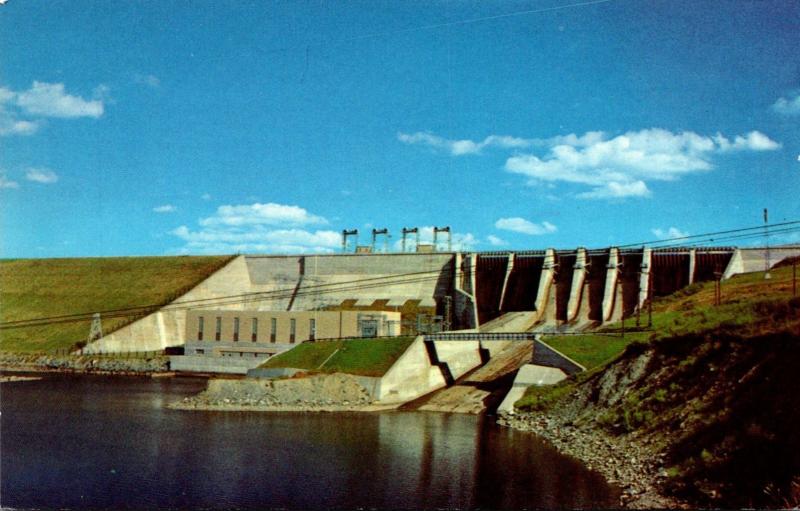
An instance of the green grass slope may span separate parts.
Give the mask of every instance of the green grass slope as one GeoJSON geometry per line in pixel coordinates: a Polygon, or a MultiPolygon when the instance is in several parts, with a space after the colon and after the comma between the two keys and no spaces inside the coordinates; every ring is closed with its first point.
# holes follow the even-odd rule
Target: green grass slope
{"type": "Polygon", "coordinates": [[[338,372],[366,376],[382,377],[412,343],[415,338],[410,336],[387,339],[349,339],[345,340],[309,342],[303,343],[286,352],[271,358],[260,367],[266,368],[299,368],[310,372],[331,373],[338,372]]]}
{"type": "MultiPolygon", "coordinates": [[[[589,369],[602,366],[615,358],[632,342],[646,342],[650,340],[696,333],[722,326],[748,329],[755,325],[764,313],[764,307],[772,307],[770,303],[784,301],[791,297],[792,285],[792,267],[785,265],[771,271],[772,280],[765,280],[763,273],[742,274],[721,283],[721,306],[714,305],[715,282],[696,283],[683,289],[670,296],[655,300],[653,305],[652,325],[648,327],[648,316],[644,311],[639,318],[638,328],[635,317],[626,319],[626,332],[623,338],[620,333],[621,322],[610,324],[593,333],[579,336],[556,336],[544,338],[547,343],[589,369]]],[[[779,321],[787,319],[774,318],[779,321]]]]}
{"type": "MultiPolygon", "coordinates": [[[[155,304],[162,305],[170,302],[196,285],[231,260],[232,256],[194,257],[143,257],[0,260],[0,323],[80,313],[89,313],[155,304]]],[[[56,323],[33,327],[0,329],[0,350],[29,352],[71,348],[76,342],[85,341],[89,332],[91,320],[66,323],[56,323]]],[[[103,319],[103,333],[109,333],[157,309],[157,306],[132,316],[103,319]]]]}

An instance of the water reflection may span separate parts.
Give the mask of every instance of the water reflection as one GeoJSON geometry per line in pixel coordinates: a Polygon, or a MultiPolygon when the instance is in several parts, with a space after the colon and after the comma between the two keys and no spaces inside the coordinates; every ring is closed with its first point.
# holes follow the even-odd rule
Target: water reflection
{"type": "Polygon", "coordinates": [[[335,414],[186,412],[165,409],[162,405],[202,389],[203,381],[60,376],[2,387],[0,426],[0,460],[2,505],[17,507],[82,507],[327,508],[476,508],[591,507],[612,505],[612,493],[599,477],[551,450],[531,435],[497,427],[490,418],[448,414],[399,412],[375,414],[335,414]]]}

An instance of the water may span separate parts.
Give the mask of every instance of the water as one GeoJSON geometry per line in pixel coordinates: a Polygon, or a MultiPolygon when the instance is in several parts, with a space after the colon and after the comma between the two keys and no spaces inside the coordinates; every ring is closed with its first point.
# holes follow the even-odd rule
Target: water
{"type": "Polygon", "coordinates": [[[37,381],[0,385],[0,505],[14,507],[81,508],[396,508],[546,508],[606,507],[614,505],[616,494],[598,475],[547,447],[533,435],[495,426],[493,419],[462,415],[412,412],[316,414],[235,412],[231,413],[168,410],[164,405],[204,389],[203,379],[159,379],[56,375],[37,381]]]}

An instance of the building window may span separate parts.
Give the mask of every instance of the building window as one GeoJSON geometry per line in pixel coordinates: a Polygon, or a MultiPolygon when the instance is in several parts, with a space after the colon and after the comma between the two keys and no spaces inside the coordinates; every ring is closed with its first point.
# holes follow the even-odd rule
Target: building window
{"type": "Polygon", "coordinates": [[[316,325],[315,318],[314,320],[313,318],[309,320],[309,339],[313,341],[314,340],[315,340],[316,329],[316,325]]]}
{"type": "Polygon", "coordinates": [[[203,355],[205,352],[205,350],[203,349],[196,349],[196,354],[201,355],[203,355]]]}
{"type": "Polygon", "coordinates": [[[271,318],[270,331],[270,342],[275,343],[276,341],[277,323],[277,319],[275,318],[271,318]]]}
{"type": "Polygon", "coordinates": [[[290,343],[294,343],[295,342],[296,330],[296,321],[293,317],[290,321],[290,340],[289,338],[290,343]]]}
{"type": "Polygon", "coordinates": [[[215,338],[216,342],[221,340],[221,328],[222,318],[220,317],[216,317],[215,338]]]}
{"type": "Polygon", "coordinates": [[[234,319],[234,326],[233,337],[233,341],[236,342],[239,340],[239,329],[240,321],[238,317],[234,319]]]}
{"type": "Polygon", "coordinates": [[[258,328],[258,322],[257,318],[252,318],[252,329],[251,338],[252,342],[256,342],[257,340],[258,328]]]}
{"type": "Polygon", "coordinates": [[[200,341],[204,340],[203,339],[204,325],[204,319],[202,316],[198,318],[198,330],[197,339],[200,341]]]}

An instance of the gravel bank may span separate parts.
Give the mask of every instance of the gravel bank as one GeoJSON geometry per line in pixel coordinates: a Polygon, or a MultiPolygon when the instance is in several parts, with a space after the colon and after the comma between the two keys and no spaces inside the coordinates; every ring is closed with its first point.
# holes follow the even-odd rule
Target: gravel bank
{"type": "Polygon", "coordinates": [[[666,508],[689,508],[687,504],[659,494],[659,488],[666,476],[663,465],[663,456],[646,438],[642,439],[631,436],[623,437],[613,437],[595,428],[584,426],[577,427],[569,424],[569,420],[556,414],[540,413],[518,413],[499,415],[498,424],[525,431],[530,431],[547,440],[561,452],[581,460],[589,469],[598,471],[612,484],[619,486],[622,490],[619,503],[621,507],[637,509],[666,508]]]}
{"type": "Polygon", "coordinates": [[[188,410],[267,411],[374,411],[391,408],[374,404],[368,392],[351,375],[336,373],[328,375],[318,375],[296,378],[272,380],[268,379],[210,380],[207,390],[195,396],[185,398],[179,402],[169,405],[171,408],[188,410]]]}
{"type": "Polygon", "coordinates": [[[91,356],[58,356],[31,354],[10,353],[0,353],[0,370],[11,371],[73,372],[103,374],[142,374],[159,373],[169,371],[169,357],[162,356],[147,358],[119,358],[91,356]]]}

